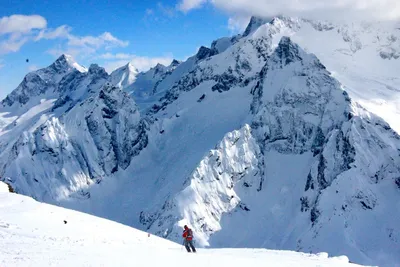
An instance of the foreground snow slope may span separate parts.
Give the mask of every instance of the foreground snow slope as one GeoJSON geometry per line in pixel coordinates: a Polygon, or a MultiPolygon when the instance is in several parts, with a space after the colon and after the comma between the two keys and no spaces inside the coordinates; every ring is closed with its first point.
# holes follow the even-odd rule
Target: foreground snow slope
{"type": "Polygon", "coordinates": [[[4,184],[0,182],[0,234],[2,241],[0,245],[0,266],[12,267],[35,266],[170,266],[178,267],[185,266],[190,262],[190,266],[274,266],[278,267],[291,266],[324,266],[328,267],[339,266],[358,266],[360,265],[349,264],[346,256],[330,258],[324,253],[317,255],[299,253],[287,251],[272,251],[257,249],[232,249],[206,250],[200,249],[197,255],[189,254],[182,250],[182,246],[154,236],[149,237],[146,233],[120,224],[85,214],[37,202],[30,198],[6,192],[4,184]]]}

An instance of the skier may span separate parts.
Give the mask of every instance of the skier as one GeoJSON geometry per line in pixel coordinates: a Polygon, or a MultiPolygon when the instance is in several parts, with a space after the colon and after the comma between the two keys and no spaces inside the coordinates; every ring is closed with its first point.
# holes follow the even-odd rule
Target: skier
{"type": "Polygon", "coordinates": [[[189,252],[196,252],[196,250],[193,244],[193,234],[191,229],[186,225],[185,224],[183,233],[182,235],[184,239],[184,245],[188,253],[189,252]],[[192,251],[190,249],[191,247],[192,251]]]}

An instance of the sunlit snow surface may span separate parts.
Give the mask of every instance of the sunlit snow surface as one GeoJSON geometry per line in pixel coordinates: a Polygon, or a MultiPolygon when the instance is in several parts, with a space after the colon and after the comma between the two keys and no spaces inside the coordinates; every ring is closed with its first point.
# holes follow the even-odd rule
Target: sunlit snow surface
{"type": "Polygon", "coordinates": [[[346,256],[330,258],[324,252],[317,255],[299,253],[287,251],[276,251],[257,249],[217,249],[213,250],[199,249],[197,254],[188,254],[180,245],[117,223],[85,214],[37,202],[30,198],[6,192],[7,186],[0,182],[0,266],[9,267],[17,267],[72,266],[76,267],[91,266],[95,267],[106,266],[158,266],[185,267],[189,265],[196,267],[228,266],[233,267],[251,266],[300,267],[334,267],[359,266],[361,265],[349,264],[346,256]]]}
{"type": "MultiPolygon", "coordinates": [[[[327,23],[295,20],[293,27],[289,28],[287,23],[282,23],[277,20],[276,24],[280,33],[290,36],[293,40],[308,52],[316,55],[332,74],[336,78],[340,81],[353,99],[361,104],[370,111],[377,114],[390,124],[393,129],[400,133],[400,29],[400,23],[391,22],[357,23],[346,25],[338,25],[327,23]]],[[[262,26],[253,34],[257,36],[263,35],[266,26],[262,26]]]]}

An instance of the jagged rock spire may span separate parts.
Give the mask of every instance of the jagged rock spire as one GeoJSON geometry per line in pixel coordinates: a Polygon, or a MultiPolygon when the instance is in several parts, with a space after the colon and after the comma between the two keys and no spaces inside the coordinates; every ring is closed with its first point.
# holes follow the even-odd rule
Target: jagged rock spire
{"type": "Polygon", "coordinates": [[[252,16],[248,25],[246,28],[246,29],[243,34],[244,37],[249,35],[249,34],[253,32],[262,25],[267,23],[271,20],[254,16],[252,16]]]}

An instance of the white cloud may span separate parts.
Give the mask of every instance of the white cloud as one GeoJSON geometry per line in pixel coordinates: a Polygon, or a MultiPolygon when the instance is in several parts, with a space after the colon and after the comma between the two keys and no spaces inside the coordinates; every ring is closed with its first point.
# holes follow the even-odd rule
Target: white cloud
{"type": "Polygon", "coordinates": [[[55,29],[46,29],[41,31],[36,38],[35,41],[38,41],[42,39],[64,39],[68,40],[68,46],[77,47],[88,47],[99,48],[103,47],[107,48],[114,47],[124,47],[128,46],[129,42],[120,40],[112,35],[112,34],[108,32],[104,32],[104,33],[98,36],[78,36],[71,34],[72,29],[68,25],[63,25],[55,29]]]}
{"type": "Polygon", "coordinates": [[[130,42],[120,40],[114,37],[111,33],[107,32],[104,33],[96,37],[92,36],[87,36],[81,37],[70,35],[68,38],[68,45],[70,46],[85,47],[92,47],[97,48],[104,47],[109,48],[114,46],[117,47],[126,47],[129,43],[130,42]]]}
{"type": "Polygon", "coordinates": [[[250,19],[250,17],[248,16],[233,16],[228,19],[228,29],[233,33],[240,33],[244,31],[249,23],[250,19]]]}
{"type": "Polygon", "coordinates": [[[106,53],[101,55],[100,54],[99,58],[106,59],[129,59],[133,57],[134,57],[134,55],[122,53],[113,54],[111,53],[106,53]]]}
{"type": "Polygon", "coordinates": [[[280,0],[280,1],[266,0],[182,0],[179,5],[181,10],[186,11],[197,8],[206,2],[211,3],[217,7],[232,14],[244,16],[256,15],[262,17],[271,17],[281,15],[301,17],[317,19],[329,19],[334,20],[347,18],[352,19],[364,19],[395,20],[400,19],[400,4],[399,0],[280,0]]]}
{"type": "Polygon", "coordinates": [[[179,3],[181,4],[178,4],[178,9],[184,12],[185,12],[189,11],[193,9],[200,8],[203,4],[207,2],[207,0],[184,0],[179,3]]]}
{"type": "Polygon", "coordinates": [[[43,17],[36,15],[29,16],[21,15],[13,15],[11,16],[7,16],[0,18],[0,55],[19,51],[20,48],[27,42],[33,39],[33,37],[37,32],[37,31],[46,27],[48,22],[43,17]]]}
{"type": "Polygon", "coordinates": [[[22,35],[19,33],[14,33],[16,34],[12,34],[9,36],[10,37],[0,41],[0,55],[3,54],[7,54],[13,52],[17,52],[25,43],[29,41],[30,37],[31,36],[26,36],[22,35]]]}
{"type": "Polygon", "coordinates": [[[159,63],[167,66],[171,63],[173,59],[172,55],[167,55],[160,57],[151,57],[139,56],[130,54],[118,53],[116,54],[106,53],[99,56],[99,58],[108,60],[104,64],[105,69],[109,73],[118,68],[125,65],[129,62],[136,68],[140,71],[146,71],[153,67],[159,63]]]}
{"type": "Polygon", "coordinates": [[[109,32],[105,32],[97,36],[79,36],[72,34],[72,28],[67,25],[63,25],[53,29],[47,28],[47,23],[46,19],[38,15],[27,16],[23,15],[12,15],[12,16],[0,18],[0,55],[2,55],[19,51],[21,47],[29,41],[33,41],[37,42],[43,40],[59,40],[64,42],[58,44],[58,47],[48,50],[47,52],[57,57],[63,53],[67,53],[75,56],[82,55],[87,56],[92,55],[98,51],[105,49],[106,50],[117,47],[124,47],[128,46],[129,42],[118,39],[109,32]]]}
{"type": "Polygon", "coordinates": [[[71,27],[70,27],[66,25],[62,25],[55,29],[45,29],[39,32],[39,33],[35,39],[35,41],[38,41],[42,39],[46,39],[48,40],[62,38],[68,39],[68,38],[70,35],[71,27]]]}
{"type": "Polygon", "coordinates": [[[35,41],[39,41],[43,39],[51,40],[54,39],[65,39],[67,42],[61,47],[51,49],[46,52],[57,57],[64,53],[70,54],[76,57],[81,54],[90,55],[101,49],[105,49],[107,50],[116,47],[124,47],[128,46],[129,42],[121,40],[115,37],[109,32],[105,32],[98,36],[76,36],[71,33],[72,29],[68,25],[64,25],[54,29],[46,29],[41,31],[36,38],[35,41]]]}
{"type": "Polygon", "coordinates": [[[47,23],[46,19],[41,16],[37,15],[26,16],[24,15],[13,15],[11,16],[7,16],[0,18],[0,35],[11,33],[29,33],[31,30],[36,29],[41,29],[46,28],[47,24],[47,23]]]}

